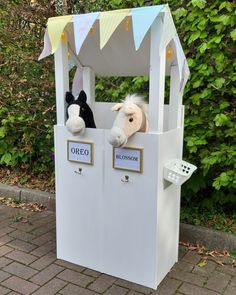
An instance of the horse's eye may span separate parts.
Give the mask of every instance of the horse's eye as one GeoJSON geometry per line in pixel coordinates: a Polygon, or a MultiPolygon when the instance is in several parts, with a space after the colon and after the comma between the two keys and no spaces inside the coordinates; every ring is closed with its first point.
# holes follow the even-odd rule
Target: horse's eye
{"type": "Polygon", "coordinates": [[[129,122],[133,122],[133,118],[131,118],[130,117],[129,122]]]}
{"type": "Polygon", "coordinates": [[[83,111],[85,111],[85,109],[83,108],[80,109],[83,111]]]}

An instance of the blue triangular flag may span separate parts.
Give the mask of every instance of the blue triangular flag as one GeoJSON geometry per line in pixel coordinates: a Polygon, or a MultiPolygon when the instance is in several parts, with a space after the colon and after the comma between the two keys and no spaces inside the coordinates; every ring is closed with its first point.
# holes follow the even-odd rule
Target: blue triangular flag
{"type": "Polygon", "coordinates": [[[76,53],[79,54],[81,48],[88,34],[96,19],[98,18],[99,14],[100,13],[96,12],[94,13],[84,14],[73,16],[74,30],[74,34],[76,50],[76,53]]]}
{"type": "Polygon", "coordinates": [[[152,6],[137,8],[132,9],[131,11],[133,28],[133,32],[135,47],[136,50],[138,50],[145,36],[155,19],[159,13],[165,6],[166,5],[159,5],[157,6],[152,6]]]}

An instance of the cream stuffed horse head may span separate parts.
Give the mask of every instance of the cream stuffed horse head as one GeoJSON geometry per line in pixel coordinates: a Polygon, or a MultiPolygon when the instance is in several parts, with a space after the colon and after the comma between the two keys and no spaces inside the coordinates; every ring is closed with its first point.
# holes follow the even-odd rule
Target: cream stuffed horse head
{"type": "Polygon", "coordinates": [[[148,116],[147,105],[144,101],[142,97],[135,94],[131,95],[128,95],[122,103],[118,103],[112,107],[111,111],[118,111],[118,114],[115,120],[108,139],[110,144],[116,147],[124,146],[127,142],[129,137],[138,131],[143,132],[147,132],[148,128],[148,116]]]}

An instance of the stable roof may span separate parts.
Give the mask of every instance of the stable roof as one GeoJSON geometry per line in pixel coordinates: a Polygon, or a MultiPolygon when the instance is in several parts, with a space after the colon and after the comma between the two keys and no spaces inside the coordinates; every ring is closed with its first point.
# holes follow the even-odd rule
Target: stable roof
{"type": "Polygon", "coordinates": [[[61,40],[68,40],[68,45],[70,58],[69,62],[81,67],[90,67],[97,75],[106,76],[134,76],[149,75],[150,71],[150,58],[151,46],[156,46],[156,54],[162,49],[168,49],[170,53],[166,60],[165,73],[169,76],[171,65],[178,65],[180,79],[184,82],[188,79],[189,72],[185,56],[182,49],[173,21],[168,5],[158,5],[138,8],[117,10],[104,12],[98,12],[85,14],[55,17],[49,19],[44,39],[44,49],[39,58],[40,59],[49,55],[56,51],[61,40]],[[162,32],[158,32],[159,39],[151,41],[151,37],[152,31],[158,31],[161,27],[162,32]]]}

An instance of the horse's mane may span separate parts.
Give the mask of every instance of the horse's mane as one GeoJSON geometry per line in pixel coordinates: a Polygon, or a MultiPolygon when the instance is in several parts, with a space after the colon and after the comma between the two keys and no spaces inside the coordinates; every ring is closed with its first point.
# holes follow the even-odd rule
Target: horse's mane
{"type": "Polygon", "coordinates": [[[141,96],[137,94],[128,94],[124,100],[121,101],[125,104],[128,103],[133,103],[137,105],[137,106],[141,108],[141,109],[144,113],[146,117],[146,120],[148,120],[148,105],[145,101],[143,97],[144,96],[141,96]]]}

